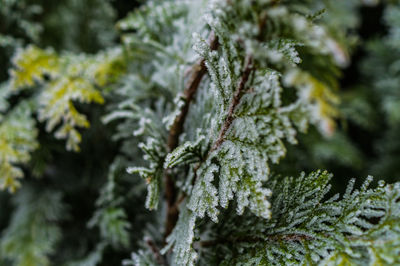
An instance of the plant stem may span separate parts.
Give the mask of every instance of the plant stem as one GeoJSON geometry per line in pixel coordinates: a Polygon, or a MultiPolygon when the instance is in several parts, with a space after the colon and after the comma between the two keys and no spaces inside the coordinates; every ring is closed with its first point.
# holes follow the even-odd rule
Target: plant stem
{"type": "MultiPolygon", "coordinates": [[[[183,94],[185,101],[180,113],[176,118],[171,127],[168,138],[168,143],[167,143],[169,151],[173,151],[179,144],[179,138],[183,131],[184,124],[189,110],[190,105],[195,95],[203,77],[207,72],[204,59],[202,59],[192,67],[192,73],[189,79],[183,94]]],[[[169,172],[166,171],[165,176],[165,193],[167,204],[167,215],[165,227],[165,237],[167,237],[172,231],[178,219],[179,213],[176,202],[178,192],[175,186],[175,183],[169,172]]],[[[214,32],[211,32],[209,38],[210,50],[217,50],[219,45],[218,40],[214,32]]]]}

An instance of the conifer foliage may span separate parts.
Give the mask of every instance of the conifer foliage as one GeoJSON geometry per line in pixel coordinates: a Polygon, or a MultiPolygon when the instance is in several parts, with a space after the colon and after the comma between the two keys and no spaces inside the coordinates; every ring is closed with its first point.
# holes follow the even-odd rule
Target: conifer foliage
{"type": "MultiPolygon", "coordinates": [[[[4,21],[5,34],[0,30],[0,50],[13,52],[7,77],[0,85],[0,190],[0,232],[0,264],[8,265],[198,265],[400,265],[400,183],[387,184],[383,181],[372,187],[370,176],[356,189],[356,180],[330,174],[312,161],[322,152],[332,159],[357,169],[363,158],[356,158],[360,153],[346,133],[343,124],[354,123],[364,128],[369,122],[355,114],[354,108],[367,108],[372,115],[372,105],[377,99],[387,120],[388,138],[378,140],[379,148],[398,142],[392,139],[398,127],[397,58],[387,56],[387,48],[397,52],[400,6],[395,2],[383,2],[385,20],[389,29],[388,36],[371,42],[368,49],[372,52],[360,66],[365,73],[374,72],[371,83],[349,88],[356,95],[351,97],[339,91],[341,73],[345,74],[358,40],[357,32],[362,6],[376,4],[370,1],[321,1],[249,0],[149,1],[139,4],[113,26],[111,22],[120,1],[87,1],[99,7],[97,12],[90,11],[86,19],[76,18],[79,8],[92,8],[72,0],[61,0],[66,17],[80,22],[94,36],[91,48],[86,42],[73,42],[66,37],[77,34],[50,19],[56,9],[39,1],[31,6],[30,1],[20,1],[33,11],[23,11],[17,1],[0,0],[0,15],[9,11],[17,16],[4,21]],[[58,26],[65,44],[56,44],[43,37],[58,26]],[[26,31],[23,37],[9,28],[15,20],[26,31]],[[335,179],[348,184],[341,196],[335,179]],[[294,177],[282,177],[280,172],[284,167],[282,173],[297,172],[294,177]],[[302,173],[302,165],[310,166],[314,172],[302,173]],[[113,40],[114,28],[120,35],[119,41],[113,40]],[[291,164],[284,160],[291,157],[291,164]]],[[[388,149],[393,159],[382,155],[374,168],[390,174],[397,155],[395,147],[388,149]]]]}

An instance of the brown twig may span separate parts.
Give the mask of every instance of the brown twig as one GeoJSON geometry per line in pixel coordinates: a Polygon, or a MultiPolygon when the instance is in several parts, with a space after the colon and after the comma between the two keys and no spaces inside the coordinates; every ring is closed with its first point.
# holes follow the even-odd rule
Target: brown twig
{"type": "MultiPolygon", "coordinates": [[[[187,85],[183,93],[183,97],[185,101],[180,113],[176,118],[170,129],[167,143],[169,151],[175,150],[179,143],[179,138],[183,131],[183,127],[192,101],[203,77],[207,72],[204,59],[200,59],[198,63],[193,66],[191,70],[192,73],[187,83],[187,85]]],[[[175,182],[167,171],[165,174],[165,193],[167,204],[167,215],[165,227],[165,237],[167,237],[172,231],[177,221],[179,213],[177,201],[177,190],[175,186],[175,182]]],[[[215,34],[211,31],[209,41],[210,49],[214,50],[218,49],[218,40],[215,34]]]]}
{"type": "MultiPolygon", "coordinates": [[[[197,176],[196,173],[202,162],[204,162],[211,153],[217,149],[218,149],[225,139],[225,135],[234,120],[234,112],[242,97],[245,91],[245,86],[248,80],[253,69],[253,61],[252,56],[246,56],[246,65],[245,67],[230,105],[229,107],[227,116],[222,126],[219,134],[217,139],[211,147],[207,155],[203,159],[194,169],[194,177],[191,183],[194,185],[197,176]]],[[[168,205],[166,227],[166,232],[165,230],[166,237],[171,232],[175,225],[177,221],[179,213],[179,205],[183,200],[186,196],[183,196],[176,200],[176,193],[170,203],[171,198],[167,198],[168,205]]],[[[174,185],[168,182],[173,182],[167,174],[167,185],[174,186],[169,188],[169,190],[176,189],[174,185]]],[[[167,188],[168,196],[171,191],[168,191],[168,186],[167,188]]]]}
{"type": "MultiPolygon", "coordinates": [[[[192,74],[188,81],[187,85],[183,93],[183,97],[185,101],[184,105],[181,109],[179,116],[175,120],[170,130],[168,138],[168,146],[170,150],[174,149],[178,146],[179,142],[179,137],[183,131],[183,127],[191,103],[199,85],[203,77],[207,71],[205,64],[205,60],[201,59],[199,62],[192,67],[192,74]]],[[[209,38],[210,49],[215,51],[218,47],[218,42],[217,38],[212,31],[209,38]]]]}
{"type": "MultiPolygon", "coordinates": [[[[183,94],[185,101],[180,113],[175,120],[170,130],[167,144],[170,151],[174,150],[179,145],[179,138],[183,131],[183,128],[189,108],[203,77],[207,72],[204,59],[201,59],[197,64],[192,67],[191,72],[192,73],[183,94]]],[[[246,57],[245,64],[246,64],[234,95],[229,107],[227,116],[222,126],[217,139],[213,144],[207,154],[200,163],[195,166],[193,170],[194,172],[192,183],[194,185],[196,178],[196,174],[198,169],[211,153],[219,148],[225,140],[225,136],[234,121],[234,112],[245,92],[246,84],[254,68],[253,65],[253,59],[251,55],[246,57]]],[[[178,199],[177,190],[174,181],[167,170],[165,173],[165,192],[167,204],[167,215],[164,236],[164,240],[171,233],[177,222],[179,214],[179,204],[185,199],[186,195],[182,194],[178,199]]],[[[258,27],[259,27],[259,34],[258,39],[261,41],[267,18],[266,12],[265,14],[261,15],[258,27]]],[[[219,45],[218,40],[214,33],[212,31],[209,37],[210,50],[217,50],[219,45]]],[[[231,0],[227,0],[229,4],[231,0]]]]}
{"type": "Polygon", "coordinates": [[[234,112],[241,99],[244,94],[245,90],[245,86],[248,80],[253,69],[253,62],[252,56],[246,56],[246,65],[232,100],[229,107],[227,116],[222,126],[217,139],[213,144],[207,154],[202,160],[202,161],[195,166],[193,170],[194,176],[192,181],[192,185],[194,185],[197,178],[197,170],[200,168],[201,164],[205,162],[213,151],[217,150],[221,145],[224,142],[226,133],[231,126],[234,119],[234,112]]]}
{"type": "Polygon", "coordinates": [[[233,115],[236,108],[245,92],[245,86],[248,80],[253,69],[253,60],[250,54],[246,59],[246,65],[232,100],[229,107],[227,116],[222,126],[217,139],[212,146],[209,152],[209,154],[218,149],[224,141],[226,133],[231,126],[234,119],[233,115]]]}

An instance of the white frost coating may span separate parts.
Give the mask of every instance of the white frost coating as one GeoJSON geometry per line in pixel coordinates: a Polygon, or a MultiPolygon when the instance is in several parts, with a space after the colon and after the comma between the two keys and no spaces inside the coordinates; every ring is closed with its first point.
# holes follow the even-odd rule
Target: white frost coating
{"type": "Polygon", "coordinates": [[[193,49],[201,55],[208,49],[209,49],[206,42],[205,41],[201,36],[199,33],[195,32],[192,34],[193,44],[193,49]]]}
{"type": "Polygon", "coordinates": [[[287,62],[293,67],[302,62],[296,49],[296,46],[304,46],[300,42],[289,39],[280,39],[278,40],[272,40],[266,43],[266,56],[271,63],[280,64],[287,62]]]}
{"type": "Polygon", "coordinates": [[[202,142],[205,140],[205,136],[202,135],[197,138],[196,142],[192,142],[188,141],[176,148],[175,150],[168,154],[166,158],[164,163],[164,167],[165,169],[174,167],[180,164],[188,164],[193,162],[199,159],[200,154],[200,150],[202,142]]]}
{"type": "Polygon", "coordinates": [[[270,217],[270,205],[266,198],[270,196],[270,190],[262,188],[262,182],[266,180],[269,172],[266,158],[262,159],[260,157],[262,155],[247,148],[244,145],[236,144],[230,141],[226,141],[221,148],[218,155],[224,160],[220,160],[221,167],[220,172],[219,193],[220,203],[223,208],[227,208],[229,200],[233,199],[234,193],[236,193],[238,205],[237,210],[239,214],[243,213],[245,207],[249,207],[251,211],[257,215],[267,219],[270,217]]]}
{"type": "MultiPolygon", "coordinates": [[[[204,214],[208,208],[216,211],[216,206],[214,202],[209,206],[199,207],[200,203],[194,199],[200,200],[203,191],[208,187],[210,199],[218,192],[219,204],[225,209],[236,194],[238,213],[242,213],[246,207],[259,216],[266,218],[270,217],[270,205],[267,199],[272,191],[262,187],[269,175],[269,162],[276,163],[287,153],[283,142],[285,138],[291,143],[296,143],[296,131],[293,124],[300,126],[301,131],[305,129],[307,125],[306,113],[298,101],[283,107],[281,98],[282,88],[279,80],[280,75],[273,71],[256,72],[251,90],[243,95],[239,105],[235,110],[235,119],[226,134],[225,141],[219,149],[215,158],[218,162],[219,168],[219,182],[217,191],[211,181],[214,176],[206,175],[205,167],[198,170],[198,178],[204,180],[198,182],[193,190],[194,196],[190,203],[192,210],[198,209],[200,217],[204,214]],[[198,190],[201,186],[204,190],[198,190]]],[[[227,106],[234,93],[236,85],[232,81],[241,79],[236,76],[240,71],[229,71],[238,68],[229,57],[235,55],[236,51],[228,44],[222,43],[223,48],[223,57],[219,56],[215,51],[210,51],[204,40],[200,39],[195,47],[198,53],[206,59],[206,63],[212,82],[211,88],[216,88],[223,101],[218,103],[222,110],[221,114],[226,114],[227,106]]],[[[269,55],[274,56],[280,54],[276,59],[288,61],[293,67],[301,61],[295,47],[301,43],[283,39],[278,41],[271,41],[269,45],[274,54],[269,55]]],[[[277,9],[273,15],[282,16],[288,12],[284,9],[277,9]]],[[[224,121],[224,117],[217,116],[211,123],[217,124],[224,121]]],[[[308,94],[300,97],[308,98],[308,94]]],[[[225,29],[217,28],[218,32],[225,29]]],[[[210,158],[206,163],[211,164],[210,158]]],[[[302,94],[308,91],[303,89],[302,94]]],[[[218,27],[222,27],[219,23],[218,27]]]]}
{"type": "Polygon", "coordinates": [[[115,111],[108,115],[102,118],[102,122],[105,124],[106,124],[112,121],[117,119],[128,118],[135,118],[136,116],[136,114],[134,112],[130,111],[124,111],[120,110],[122,111],[115,111]]]}
{"type": "Polygon", "coordinates": [[[273,7],[268,10],[268,13],[269,17],[281,17],[286,16],[288,15],[288,11],[286,7],[282,6],[276,6],[278,7],[273,7]]]}
{"type": "Polygon", "coordinates": [[[233,90],[232,81],[232,74],[227,64],[228,64],[227,60],[221,57],[216,51],[212,51],[205,40],[201,38],[199,34],[195,33],[193,35],[194,42],[193,49],[202,57],[206,60],[206,65],[209,74],[213,83],[223,100],[223,108],[226,109],[227,102],[229,99],[229,97],[233,90]]]}
{"type": "Polygon", "coordinates": [[[143,134],[145,132],[146,126],[152,123],[151,119],[145,117],[141,117],[138,124],[139,124],[139,128],[133,132],[134,137],[135,136],[139,136],[143,134]]]}
{"type": "Polygon", "coordinates": [[[197,217],[203,218],[206,212],[213,222],[217,222],[219,212],[217,208],[218,202],[217,190],[212,183],[214,179],[215,174],[219,169],[217,165],[213,164],[208,161],[199,168],[197,172],[198,177],[194,186],[192,192],[189,202],[187,206],[197,217]]]}
{"type": "Polygon", "coordinates": [[[127,173],[131,174],[136,173],[140,175],[143,179],[145,179],[148,184],[147,189],[147,195],[145,204],[146,208],[150,209],[157,209],[158,205],[159,197],[159,184],[162,173],[161,169],[156,167],[158,166],[154,165],[153,164],[153,168],[135,167],[129,167],[126,169],[127,173]]]}
{"type": "Polygon", "coordinates": [[[298,16],[297,16],[293,18],[293,24],[296,30],[300,32],[306,30],[307,30],[308,24],[309,24],[306,18],[298,16]]]}
{"type": "Polygon", "coordinates": [[[174,229],[172,233],[168,236],[167,241],[167,246],[160,252],[165,255],[167,251],[173,246],[173,258],[172,256],[173,265],[186,265],[190,266],[194,264],[197,257],[197,254],[193,248],[192,245],[194,237],[194,231],[196,219],[196,214],[184,207],[181,211],[177,224],[174,229]]]}
{"type": "Polygon", "coordinates": [[[221,148],[220,154],[225,154],[225,163],[221,165],[219,187],[219,193],[220,205],[224,208],[228,208],[228,202],[233,199],[234,194],[237,190],[237,183],[240,179],[243,173],[243,169],[245,164],[239,149],[229,148],[229,145],[225,144],[223,148],[221,148]]]}
{"type": "Polygon", "coordinates": [[[183,97],[182,93],[178,93],[174,100],[174,104],[175,108],[173,112],[163,118],[162,121],[165,125],[167,130],[169,130],[173,124],[175,120],[179,115],[181,112],[182,107],[185,105],[185,101],[183,97]]]}
{"type": "Polygon", "coordinates": [[[343,48],[338,42],[331,38],[327,38],[325,44],[328,49],[333,57],[337,65],[341,67],[346,67],[349,65],[350,61],[349,56],[343,48]]]}

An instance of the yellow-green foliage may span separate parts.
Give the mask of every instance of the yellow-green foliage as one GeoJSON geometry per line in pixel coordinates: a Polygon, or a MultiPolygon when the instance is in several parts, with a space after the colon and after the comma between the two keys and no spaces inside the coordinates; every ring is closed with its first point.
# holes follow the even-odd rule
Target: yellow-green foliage
{"type": "Polygon", "coordinates": [[[11,82],[11,87],[15,89],[15,90],[34,85],[35,81],[39,82],[43,80],[45,74],[53,76],[59,71],[59,62],[58,58],[54,52],[49,50],[42,50],[32,45],[24,49],[19,49],[13,59],[13,61],[15,68],[10,71],[12,77],[11,82]]]}
{"type": "MultiPolygon", "coordinates": [[[[4,85],[1,91],[6,98],[12,92],[16,93],[20,90],[31,87],[37,89],[37,97],[32,98],[33,104],[39,120],[45,122],[47,132],[56,129],[55,136],[61,139],[66,139],[66,146],[68,150],[79,151],[79,145],[82,136],[76,128],[88,128],[90,124],[86,116],[76,109],[74,102],[103,104],[104,100],[100,88],[113,82],[125,71],[125,65],[120,48],[93,56],[79,55],[58,55],[53,51],[41,49],[32,45],[18,51],[13,59],[14,67],[10,72],[11,78],[8,86],[4,85]]],[[[18,179],[23,178],[23,171],[17,166],[30,161],[30,154],[38,145],[36,140],[37,134],[35,127],[35,121],[31,114],[33,108],[26,102],[22,102],[3,118],[0,114],[0,190],[8,189],[12,193],[21,185],[18,179]]],[[[3,102],[0,107],[3,112],[8,106],[3,102]]]]}
{"type": "Polygon", "coordinates": [[[286,75],[286,83],[299,89],[300,98],[304,101],[306,101],[309,109],[310,109],[312,118],[322,132],[327,135],[332,135],[336,126],[335,119],[338,117],[339,113],[336,107],[339,102],[338,96],[326,85],[307,72],[298,70],[293,70],[286,75]]]}
{"type": "Polygon", "coordinates": [[[85,128],[91,126],[85,115],[78,112],[74,105],[74,102],[104,104],[104,99],[99,88],[105,86],[111,82],[115,81],[117,77],[123,73],[125,66],[120,49],[111,50],[94,56],[78,55],[58,55],[51,51],[41,49],[34,46],[30,46],[25,49],[18,51],[13,60],[15,67],[11,72],[11,85],[15,91],[27,87],[32,87],[36,84],[41,90],[38,97],[38,112],[40,121],[46,122],[46,130],[51,131],[58,127],[55,133],[55,137],[67,140],[66,146],[68,150],[79,151],[79,144],[81,141],[81,135],[77,129],[78,127],[85,128]]]}
{"type": "Polygon", "coordinates": [[[35,122],[31,115],[31,108],[27,102],[23,102],[16,107],[13,111],[2,120],[0,120],[0,190],[7,189],[11,192],[14,192],[20,185],[18,179],[23,177],[23,171],[16,165],[23,163],[25,163],[30,160],[30,152],[35,149],[38,145],[36,140],[37,132],[35,128],[35,122]]]}
{"type": "Polygon", "coordinates": [[[79,151],[79,144],[81,140],[81,135],[74,127],[81,127],[88,128],[90,124],[85,115],[79,113],[73,105],[72,101],[78,101],[84,103],[96,102],[97,103],[103,103],[104,100],[99,91],[96,90],[92,84],[83,78],[79,77],[60,77],[60,78],[47,84],[47,85],[40,98],[39,120],[46,121],[46,131],[52,131],[58,124],[62,123],[55,133],[56,138],[67,139],[67,149],[70,150],[79,151]]]}

